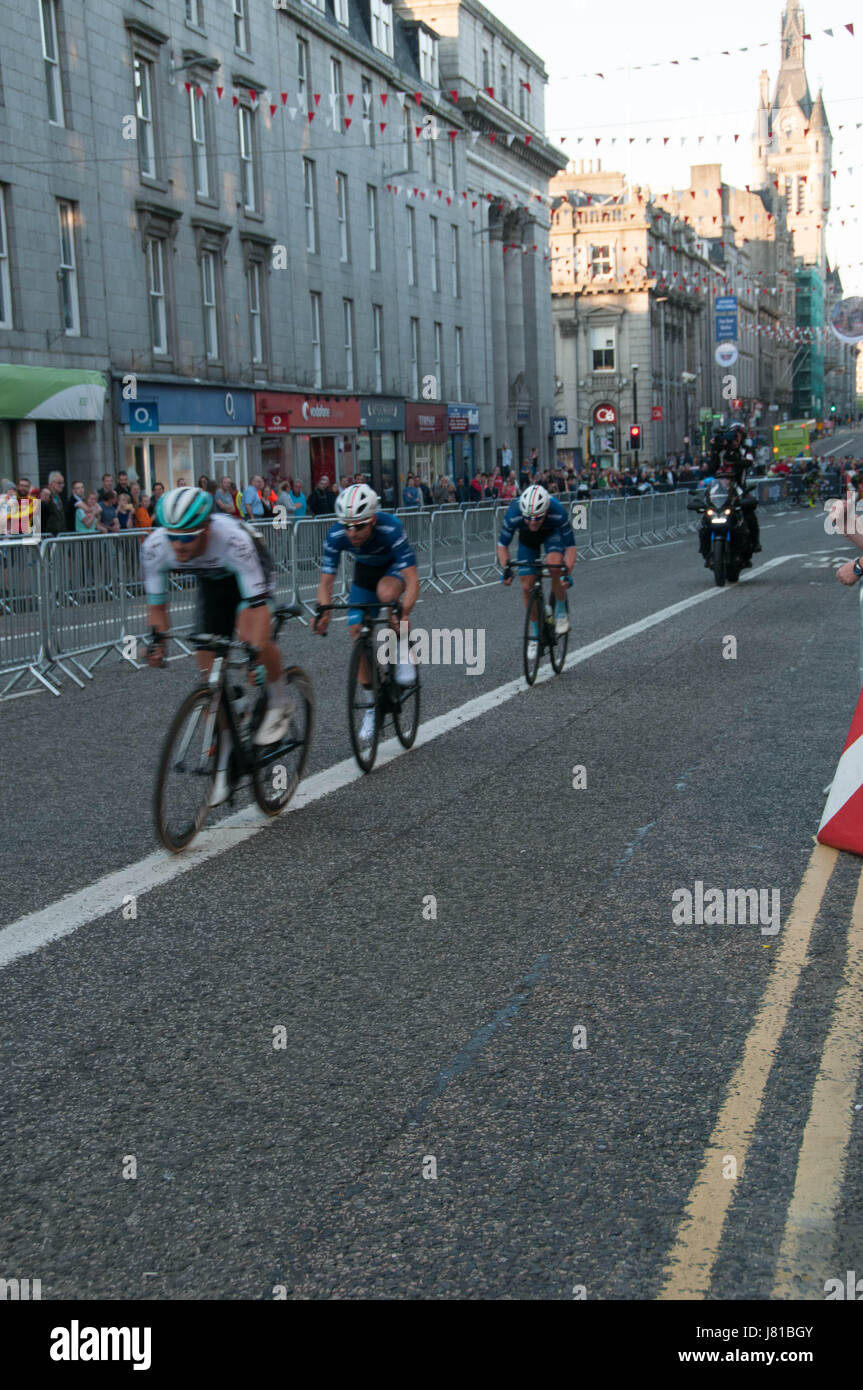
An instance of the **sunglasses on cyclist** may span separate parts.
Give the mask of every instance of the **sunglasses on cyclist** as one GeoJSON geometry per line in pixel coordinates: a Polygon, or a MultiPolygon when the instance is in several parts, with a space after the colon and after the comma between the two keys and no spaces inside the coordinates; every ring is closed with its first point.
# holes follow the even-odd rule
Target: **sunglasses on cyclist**
{"type": "Polygon", "coordinates": [[[344,529],[349,532],[354,531],[358,531],[366,528],[372,524],[370,519],[362,522],[346,523],[344,525],[344,529]]]}
{"type": "Polygon", "coordinates": [[[166,532],[167,537],[170,542],[184,545],[193,542],[203,533],[199,531],[179,533],[166,532]]]}

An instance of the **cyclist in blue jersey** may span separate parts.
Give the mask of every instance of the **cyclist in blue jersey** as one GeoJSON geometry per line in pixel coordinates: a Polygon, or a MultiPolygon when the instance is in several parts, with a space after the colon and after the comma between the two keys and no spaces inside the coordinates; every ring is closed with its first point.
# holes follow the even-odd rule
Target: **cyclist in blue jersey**
{"type": "MultiPolygon", "coordinates": [[[[328,531],[325,542],[321,576],[317,592],[317,604],[331,604],[335,578],[342,552],[354,553],[355,569],[349,597],[348,623],[352,641],[359,635],[364,616],[363,609],[350,607],[355,604],[394,603],[401,598],[402,637],[407,636],[407,621],[420,592],[416,558],[399,518],[381,511],[378,495],[367,484],[353,484],[338,494],[335,505],[336,523],[328,531]]],[[[362,739],[370,738],[374,719],[372,706],[371,671],[360,669],[360,680],[368,694],[369,710],[359,734],[362,739]]],[[[400,659],[396,668],[396,681],[403,686],[415,681],[415,670],[410,661],[401,659],[405,653],[400,644],[400,659]]],[[[312,631],[324,636],[332,616],[330,611],[316,615],[311,625],[312,631]]],[[[399,625],[391,612],[389,624],[398,633],[399,625]]]]}
{"type": "MultiPolygon", "coordinates": [[[[519,538],[517,561],[522,580],[523,598],[526,608],[534,579],[533,563],[539,558],[543,545],[547,565],[560,567],[552,577],[552,588],[555,600],[555,631],[560,636],[570,631],[565,601],[565,592],[577,555],[574,535],[569,516],[565,508],[542,485],[532,484],[510,503],[502,527],[498,543],[498,561],[503,571],[503,583],[508,587],[512,582],[512,568],[509,557],[509,548],[515,535],[519,538]]],[[[527,654],[529,661],[535,659],[539,633],[530,631],[527,654]]]]}

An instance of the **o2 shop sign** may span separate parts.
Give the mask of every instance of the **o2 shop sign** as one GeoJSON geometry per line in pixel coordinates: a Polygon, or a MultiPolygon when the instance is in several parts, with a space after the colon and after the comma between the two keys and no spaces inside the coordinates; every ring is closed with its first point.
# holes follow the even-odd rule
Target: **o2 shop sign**
{"type": "Polygon", "coordinates": [[[604,403],[595,407],[593,414],[594,425],[608,425],[617,423],[617,414],[616,409],[612,404],[604,403]]]}

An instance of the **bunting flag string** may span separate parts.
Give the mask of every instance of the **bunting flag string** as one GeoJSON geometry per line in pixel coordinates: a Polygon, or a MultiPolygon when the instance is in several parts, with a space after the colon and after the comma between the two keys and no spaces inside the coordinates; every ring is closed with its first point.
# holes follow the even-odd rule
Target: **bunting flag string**
{"type": "MultiPolygon", "coordinates": [[[[713,50],[697,55],[690,55],[684,58],[679,57],[665,58],[651,63],[629,64],[606,68],[604,72],[590,71],[562,75],[555,80],[581,80],[596,78],[605,81],[609,75],[613,74],[652,70],[657,68],[684,67],[691,63],[706,62],[712,59],[724,57],[731,58],[739,54],[743,54],[774,46],[775,38],[735,47],[729,50],[713,50]]],[[[822,29],[818,32],[831,39],[842,38],[855,38],[855,22],[849,22],[822,29]]],[[[803,37],[804,41],[812,42],[815,36],[815,32],[804,32],[803,37]]]]}

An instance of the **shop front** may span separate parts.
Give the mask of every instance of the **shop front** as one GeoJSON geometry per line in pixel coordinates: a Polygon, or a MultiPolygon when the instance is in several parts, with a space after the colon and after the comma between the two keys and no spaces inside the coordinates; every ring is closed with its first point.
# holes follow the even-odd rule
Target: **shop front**
{"type": "Polygon", "coordinates": [[[255,424],[260,437],[262,457],[270,456],[279,469],[278,478],[297,478],[306,494],[325,476],[332,482],[353,476],[358,470],[358,435],[361,423],[360,399],[356,397],[310,396],[294,393],[258,392],[255,396],[255,424]]]}
{"type": "Polygon", "coordinates": [[[123,465],[132,481],[138,481],[148,495],[157,481],[167,489],[186,484],[195,485],[202,475],[217,483],[227,475],[236,489],[241,490],[259,470],[259,452],[249,448],[254,419],[254,392],[241,389],[233,390],[222,387],[157,384],[138,378],[134,385],[135,397],[126,398],[128,388],[116,383],[119,399],[117,413],[121,423],[123,465]]]}
{"type": "Polygon", "coordinates": [[[399,436],[405,433],[405,402],[394,398],[373,397],[361,399],[361,429],[358,439],[358,462],[356,470],[374,489],[382,499],[385,507],[394,507],[398,505],[404,480],[399,468],[399,436]]]}
{"type": "Polygon", "coordinates": [[[408,446],[408,472],[417,474],[431,486],[438,476],[452,476],[447,460],[449,438],[446,406],[441,404],[420,404],[408,403],[405,408],[405,439],[408,446]]]}
{"type": "Polygon", "coordinates": [[[46,486],[50,471],[62,471],[69,487],[71,473],[88,483],[93,480],[92,460],[104,457],[103,428],[106,378],[98,371],[27,366],[0,362],[0,482],[26,477],[34,485],[46,486]]]}
{"type": "Polygon", "coordinates": [[[448,404],[446,408],[448,436],[447,455],[448,472],[458,487],[460,479],[470,480],[478,470],[478,461],[476,455],[476,437],[479,432],[479,407],[471,404],[448,404]]]}

